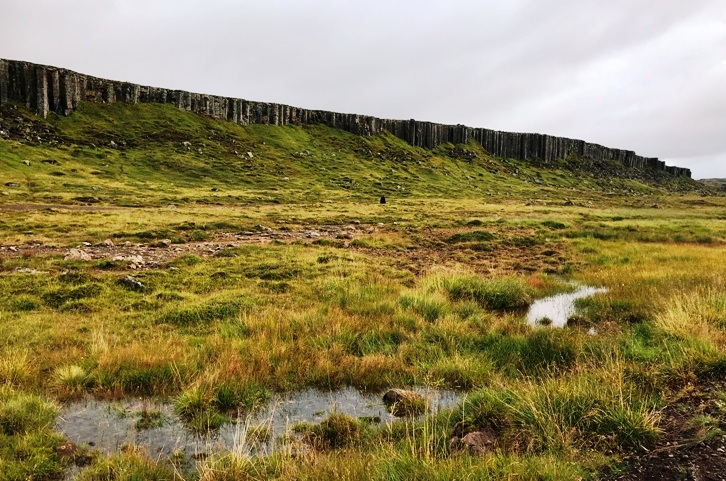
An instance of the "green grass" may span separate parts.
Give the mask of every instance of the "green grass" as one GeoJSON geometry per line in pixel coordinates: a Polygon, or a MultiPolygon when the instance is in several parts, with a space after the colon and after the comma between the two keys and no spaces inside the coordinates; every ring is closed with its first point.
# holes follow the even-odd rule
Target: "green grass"
{"type": "Polygon", "coordinates": [[[67,467],[67,462],[58,455],[58,448],[64,441],[63,437],[51,429],[58,413],[57,406],[34,395],[23,393],[7,387],[0,386],[0,480],[31,479],[53,479],[61,476],[67,467]]]}
{"type": "MultiPolygon", "coordinates": [[[[364,138],[321,126],[239,126],[185,113],[166,105],[82,105],[72,117],[43,120],[61,141],[57,144],[0,140],[0,173],[21,187],[2,186],[0,226],[4,250],[0,262],[0,470],[9,479],[59,479],[70,463],[57,453],[63,440],[51,430],[59,407],[45,399],[152,397],[171,399],[177,414],[197,433],[212,431],[268,401],[274,393],[308,388],[333,389],[348,385],[374,392],[394,387],[427,386],[459,390],[466,399],[457,408],[381,427],[338,414],[298,430],[313,452],[296,456],[292,438],[288,449],[259,460],[226,453],[191,462],[199,474],[182,470],[175,459],[158,459],[133,448],[107,456],[95,455],[78,479],[590,479],[633,447],[657,445],[662,434],[661,410],[684,389],[726,375],[724,299],[726,221],[724,196],[702,196],[696,183],[683,179],[640,180],[632,171],[617,177],[596,177],[570,158],[543,168],[533,163],[491,158],[476,145],[442,146],[432,151],[414,148],[389,135],[364,138]],[[574,289],[572,281],[608,288],[608,292],[578,302],[580,320],[597,332],[528,326],[523,314],[534,299],[574,289]],[[491,430],[499,440],[497,450],[481,458],[449,447],[450,439],[477,430],[491,430]],[[149,263],[141,270],[94,247],[108,238],[126,255],[139,253],[149,263]],[[63,259],[70,246],[99,252],[92,262],[63,259]],[[123,281],[128,274],[144,286],[123,281]]],[[[694,428],[704,436],[720,436],[713,418],[695,417],[694,428]]],[[[163,422],[154,411],[138,418],[140,430],[163,422]]]]}

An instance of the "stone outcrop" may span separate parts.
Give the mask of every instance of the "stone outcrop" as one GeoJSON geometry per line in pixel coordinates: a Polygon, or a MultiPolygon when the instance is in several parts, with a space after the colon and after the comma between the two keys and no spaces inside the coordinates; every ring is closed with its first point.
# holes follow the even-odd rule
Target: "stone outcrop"
{"type": "Polygon", "coordinates": [[[414,146],[432,148],[444,143],[467,143],[475,140],[492,156],[524,160],[535,159],[548,162],[574,155],[581,158],[616,161],[632,168],[665,172],[675,176],[691,176],[689,169],[665,165],[660,159],[639,156],[632,151],[609,148],[579,140],[534,133],[521,133],[498,131],[461,125],[447,125],[421,121],[382,119],[370,116],[304,109],[281,104],[261,102],[152,87],[94,77],[59,68],[18,61],[0,59],[0,105],[10,101],[22,104],[43,117],[51,113],[65,116],[71,114],[79,103],[85,101],[103,103],[122,102],[130,104],[143,103],[168,103],[181,109],[243,125],[254,124],[288,125],[321,124],[340,129],[359,135],[374,135],[387,131],[414,146]]]}

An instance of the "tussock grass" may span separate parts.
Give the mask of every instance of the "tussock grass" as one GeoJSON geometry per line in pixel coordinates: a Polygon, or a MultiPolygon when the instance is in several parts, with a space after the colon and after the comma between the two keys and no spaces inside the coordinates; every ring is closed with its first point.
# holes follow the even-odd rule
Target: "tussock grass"
{"type": "Polygon", "coordinates": [[[92,465],[81,470],[75,479],[82,481],[130,480],[169,481],[174,481],[183,479],[177,470],[159,463],[154,460],[143,450],[131,447],[117,454],[103,458],[92,465]]]}
{"type": "Polygon", "coordinates": [[[60,387],[71,394],[84,391],[90,380],[87,372],[81,366],[75,365],[68,365],[57,368],[55,373],[57,381],[60,387]]]}
{"type": "MultiPolygon", "coordinates": [[[[63,464],[54,453],[61,440],[47,430],[56,411],[37,394],[64,398],[88,394],[115,399],[130,395],[172,397],[178,413],[196,430],[203,433],[252,410],[275,391],[352,386],[373,391],[422,384],[461,390],[469,397],[460,409],[388,426],[368,426],[356,419],[334,419],[318,427],[321,450],[303,451],[290,438],[282,451],[264,459],[247,459],[243,448],[199,462],[199,479],[589,479],[623,447],[653,443],[659,435],[659,409],[684,385],[726,375],[724,305],[726,218],[724,197],[702,197],[686,178],[657,184],[635,178],[596,178],[570,158],[541,169],[531,163],[492,158],[477,145],[445,146],[429,151],[409,146],[390,135],[359,137],[322,126],[240,126],[192,115],[167,106],[82,105],[72,117],[42,120],[65,140],[58,146],[0,140],[0,169],[6,182],[19,183],[0,198],[4,247],[0,270],[0,406],[8,427],[0,443],[0,472],[13,479],[62,477],[63,464]],[[532,327],[523,318],[532,299],[573,289],[570,280],[609,288],[607,293],[580,302],[580,316],[597,331],[532,327]],[[62,254],[44,254],[46,246],[85,247],[108,239],[130,251],[165,252],[172,257],[132,273],[128,263],[113,260],[65,261],[62,254]],[[483,458],[448,448],[450,437],[485,427],[497,433],[499,446],[483,458]],[[130,272],[145,288],[131,290],[117,282],[130,272]],[[339,444],[334,433],[358,432],[339,444]],[[49,204],[29,211],[26,204],[49,204]]],[[[189,476],[134,449],[94,461],[79,479],[178,479],[189,476]]]]}
{"type": "Polygon", "coordinates": [[[21,350],[14,351],[12,350],[7,352],[0,360],[0,384],[4,383],[10,385],[21,385],[30,380],[34,375],[34,371],[31,365],[30,355],[27,351],[21,350]]]}
{"type": "Polygon", "coordinates": [[[672,335],[685,338],[691,338],[710,339],[717,343],[726,341],[726,283],[722,277],[717,277],[712,284],[705,286],[699,286],[693,289],[685,289],[669,298],[663,300],[654,320],[655,325],[659,328],[672,335]]]}
{"type": "Polygon", "coordinates": [[[615,371],[578,375],[569,379],[552,377],[536,383],[529,381],[512,388],[500,390],[485,387],[468,397],[459,414],[453,417],[461,420],[462,430],[471,431],[479,427],[487,427],[495,430],[505,440],[504,444],[515,451],[534,452],[548,451],[565,452],[584,446],[606,446],[610,449],[652,444],[659,435],[659,417],[654,400],[642,396],[626,383],[623,365],[609,366],[615,371]]]}
{"type": "Polygon", "coordinates": [[[63,437],[51,429],[59,410],[56,405],[34,395],[20,392],[6,386],[0,386],[0,480],[29,479],[55,479],[62,476],[66,468],[66,462],[59,457],[58,448],[64,441],[63,437]]]}

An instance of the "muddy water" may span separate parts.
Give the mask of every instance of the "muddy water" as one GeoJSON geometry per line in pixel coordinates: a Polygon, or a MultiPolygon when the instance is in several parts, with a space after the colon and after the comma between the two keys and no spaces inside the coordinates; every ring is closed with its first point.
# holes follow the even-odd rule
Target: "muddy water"
{"type": "MultiPolygon", "coordinates": [[[[56,428],[75,443],[108,453],[116,452],[126,445],[134,445],[146,448],[152,457],[162,457],[183,454],[186,459],[199,458],[215,452],[232,451],[253,456],[265,455],[279,449],[289,448],[280,441],[295,424],[303,422],[317,423],[323,420],[332,412],[344,413],[354,417],[371,419],[375,422],[389,423],[397,420],[388,413],[383,403],[381,394],[363,394],[351,388],[329,392],[311,390],[300,391],[276,398],[265,406],[224,426],[216,433],[200,436],[188,430],[174,413],[171,404],[145,400],[127,400],[120,402],[99,401],[91,399],[73,403],[67,406],[58,420],[56,428]],[[162,412],[162,423],[160,427],[139,430],[135,426],[142,410],[162,412]],[[269,434],[264,440],[256,439],[250,434],[257,426],[264,426],[269,434]]],[[[416,389],[429,400],[432,412],[455,406],[460,399],[460,394],[448,391],[416,389]]]]}
{"type": "Polygon", "coordinates": [[[574,292],[557,295],[537,300],[531,305],[527,315],[527,322],[532,325],[548,324],[555,327],[564,327],[571,316],[576,313],[575,301],[579,299],[588,297],[598,293],[607,292],[606,288],[598,288],[587,286],[581,286],[574,292]]]}

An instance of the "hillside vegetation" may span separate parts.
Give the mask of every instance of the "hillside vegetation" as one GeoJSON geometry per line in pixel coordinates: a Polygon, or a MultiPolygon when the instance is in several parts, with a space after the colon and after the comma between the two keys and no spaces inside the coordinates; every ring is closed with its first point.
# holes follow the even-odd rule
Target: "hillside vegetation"
{"type": "MultiPolygon", "coordinates": [[[[70,117],[37,118],[20,107],[4,106],[0,116],[0,431],[0,479],[61,479],[72,470],[79,480],[372,479],[685,479],[714,479],[725,471],[726,385],[726,197],[694,180],[627,169],[618,164],[571,158],[546,165],[490,157],[479,145],[444,145],[432,151],[413,147],[392,136],[360,137],[323,126],[244,126],[212,120],[162,105],[82,104],[70,117]],[[320,422],[293,426],[274,455],[250,458],[241,447],[209,456],[159,455],[133,445],[106,454],[58,433],[55,423],[69,402],[83,398],[164,400],[192,432],[207,434],[244,417],[278,394],[310,388],[332,390],[347,386],[379,394],[390,388],[451,389],[462,395],[456,407],[390,423],[334,412],[320,422]],[[579,283],[608,289],[578,302],[578,311],[564,328],[528,324],[524,314],[535,299],[574,290],[579,283]],[[467,447],[465,439],[473,433],[488,444],[467,447]]],[[[142,412],[139,430],[164,422],[161,412],[142,412]]],[[[267,426],[243,426],[248,439],[265,438],[267,426]]]]}

